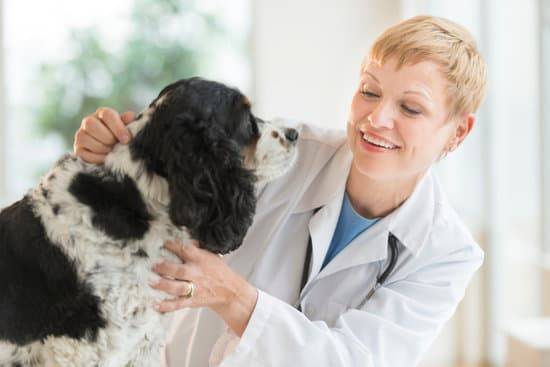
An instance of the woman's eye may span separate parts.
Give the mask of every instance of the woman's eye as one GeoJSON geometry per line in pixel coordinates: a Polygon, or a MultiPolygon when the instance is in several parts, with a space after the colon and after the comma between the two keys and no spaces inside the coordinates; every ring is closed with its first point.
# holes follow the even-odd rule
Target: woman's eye
{"type": "Polygon", "coordinates": [[[365,96],[371,98],[377,98],[380,96],[364,88],[361,88],[360,93],[365,96]]]}
{"type": "Polygon", "coordinates": [[[410,108],[403,104],[402,107],[405,112],[411,115],[417,115],[421,114],[421,111],[418,111],[410,108]]]}

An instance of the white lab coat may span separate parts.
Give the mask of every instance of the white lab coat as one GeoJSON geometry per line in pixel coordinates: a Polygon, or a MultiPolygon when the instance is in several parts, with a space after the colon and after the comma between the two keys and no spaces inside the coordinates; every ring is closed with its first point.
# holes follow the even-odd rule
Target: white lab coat
{"type": "Polygon", "coordinates": [[[444,324],[454,312],[470,279],[483,262],[483,253],[448,203],[434,174],[430,170],[417,185],[411,196],[399,207],[356,238],[321,271],[321,266],[337,222],[352,157],[343,131],[327,130],[300,124],[299,153],[297,163],[289,173],[267,185],[260,193],[254,221],[241,247],[226,257],[227,263],[259,289],[258,301],[244,334],[240,339],[227,329],[221,320],[210,309],[186,309],[178,312],[165,354],[169,367],[236,366],[299,366],[332,367],[337,366],[410,367],[417,364],[444,324]],[[400,255],[395,269],[386,282],[363,307],[358,308],[387,264],[389,230],[399,239],[400,255]],[[313,247],[310,276],[301,294],[302,314],[291,305],[297,301],[309,232],[313,247]]]}

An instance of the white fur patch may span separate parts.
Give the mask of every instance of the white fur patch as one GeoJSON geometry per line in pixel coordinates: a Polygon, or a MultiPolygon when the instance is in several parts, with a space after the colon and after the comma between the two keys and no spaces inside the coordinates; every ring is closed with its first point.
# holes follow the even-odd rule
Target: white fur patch
{"type": "Polygon", "coordinates": [[[280,126],[278,122],[274,121],[268,122],[259,124],[260,133],[261,135],[256,145],[255,160],[255,173],[258,179],[259,186],[280,176],[289,170],[296,160],[296,144],[287,141],[285,134],[284,127],[280,126]]]}

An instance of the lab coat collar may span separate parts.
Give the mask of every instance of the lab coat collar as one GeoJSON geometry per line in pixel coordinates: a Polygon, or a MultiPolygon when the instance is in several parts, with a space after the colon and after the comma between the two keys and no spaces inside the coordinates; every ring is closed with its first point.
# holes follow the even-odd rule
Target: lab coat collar
{"type": "Polygon", "coordinates": [[[436,178],[430,168],[419,181],[410,197],[398,208],[389,214],[388,227],[388,231],[394,234],[401,243],[415,256],[418,254],[426,242],[431,232],[435,218],[436,202],[441,194],[436,178]]]}
{"type": "MultiPolygon", "coordinates": [[[[320,268],[315,261],[314,263],[309,281],[317,280],[342,270],[356,266],[386,259],[388,255],[388,239],[390,231],[412,256],[416,256],[424,245],[431,231],[434,214],[435,200],[431,172],[428,172],[419,182],[411,195],[401,206],[385,217],[381,219],[371,227],[358,236],[341,251],[336,257],[331,260],[323,270],[319,272],[320,268]]],[[[320,258],[319,262],[323,261],[329,245],[322,241],[314,242],[315,236],[315,229],[310,225],[313,247],[318,247],[317,252],[320,258]]],[[[329,243],[336,224],[328,221],[327,226],[333,229],[328,238],[329,243]]],[[[339,211],[336,215],[336,221],[339,214],[339,211]]]]}
{"type": "MultiPolygon", "coordinates": [[[[427,239],[431,230],[434,218],[436,196],[441,194],[438,185],[430,168],[419,181],[409,198],[399,207],[385,217],[381,219],[368,230],[354,239],[346,249],[356,242],[363,242],[368,239],[369,250],[362,249],[358,257],[351,258],[351,263],[377,260],[386,258],[387,239],[390,232],[394,234],[402,245],[406,247],[415,257],[420,251],[427,239]],[[380,241],[380,249],[375,245],[380,241]],[[366,236],[373,236],[370,240],[366,236]]],[[[314,215],[310,222],[310,228],[312,235],[312,242],[320,255],[326,254],[338,219],[346,182],[352,162],[352,154],[347,144],[343,144],[336,153],[322,174],[313,182],[302,196],[293,212],[298,213],[324,207],[329,209],[328,214],[321,210],[314,215]],[[322,223],[323,235],[318,237],[329,239],[320,242],[315,240],[315,233],[316,222],[322,223]],[[325,215],[325,220],[319,219],[325,215]]]]}
{"type": "Polygon", "coordinates": [[[346,268],[350,268],[355,266],[385,259],[387,256],[388,218],[383,218],[357,237],[321,270],[321,267],[329,247],[336,226],[340,211],[344,190],[342,190],[324,207],[316,213],[310,220],[309,227],[312,242],[312,262],[308,280],[303,291],[307,292],[310,284],[314,281],[339,271],[346,268]]]}

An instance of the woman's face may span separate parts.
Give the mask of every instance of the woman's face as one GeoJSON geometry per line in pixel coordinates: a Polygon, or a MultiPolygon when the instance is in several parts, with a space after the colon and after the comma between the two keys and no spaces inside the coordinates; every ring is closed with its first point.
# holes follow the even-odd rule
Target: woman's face
{"type": "Polygon", "coordinates": [[[446,92],[447,82],[439,70],[439,66],[431,61],[425,61],[409,66],[403,66],[397,71],[395,60],[389,60],[380,66],[372,62],[368,62],[363,70],[358,88],[352,100],[348,121],[348,142],[354,157],[354,167],[363,174],[377,180],[413,179],[424,173],[432,163],[438,159],[442,152],[454,140],[461,141],[467,134],[473,123],[473,115],[466,132],[460,129],[463,123],[447,122],[448,110],[446,100],[446,92]]]}

